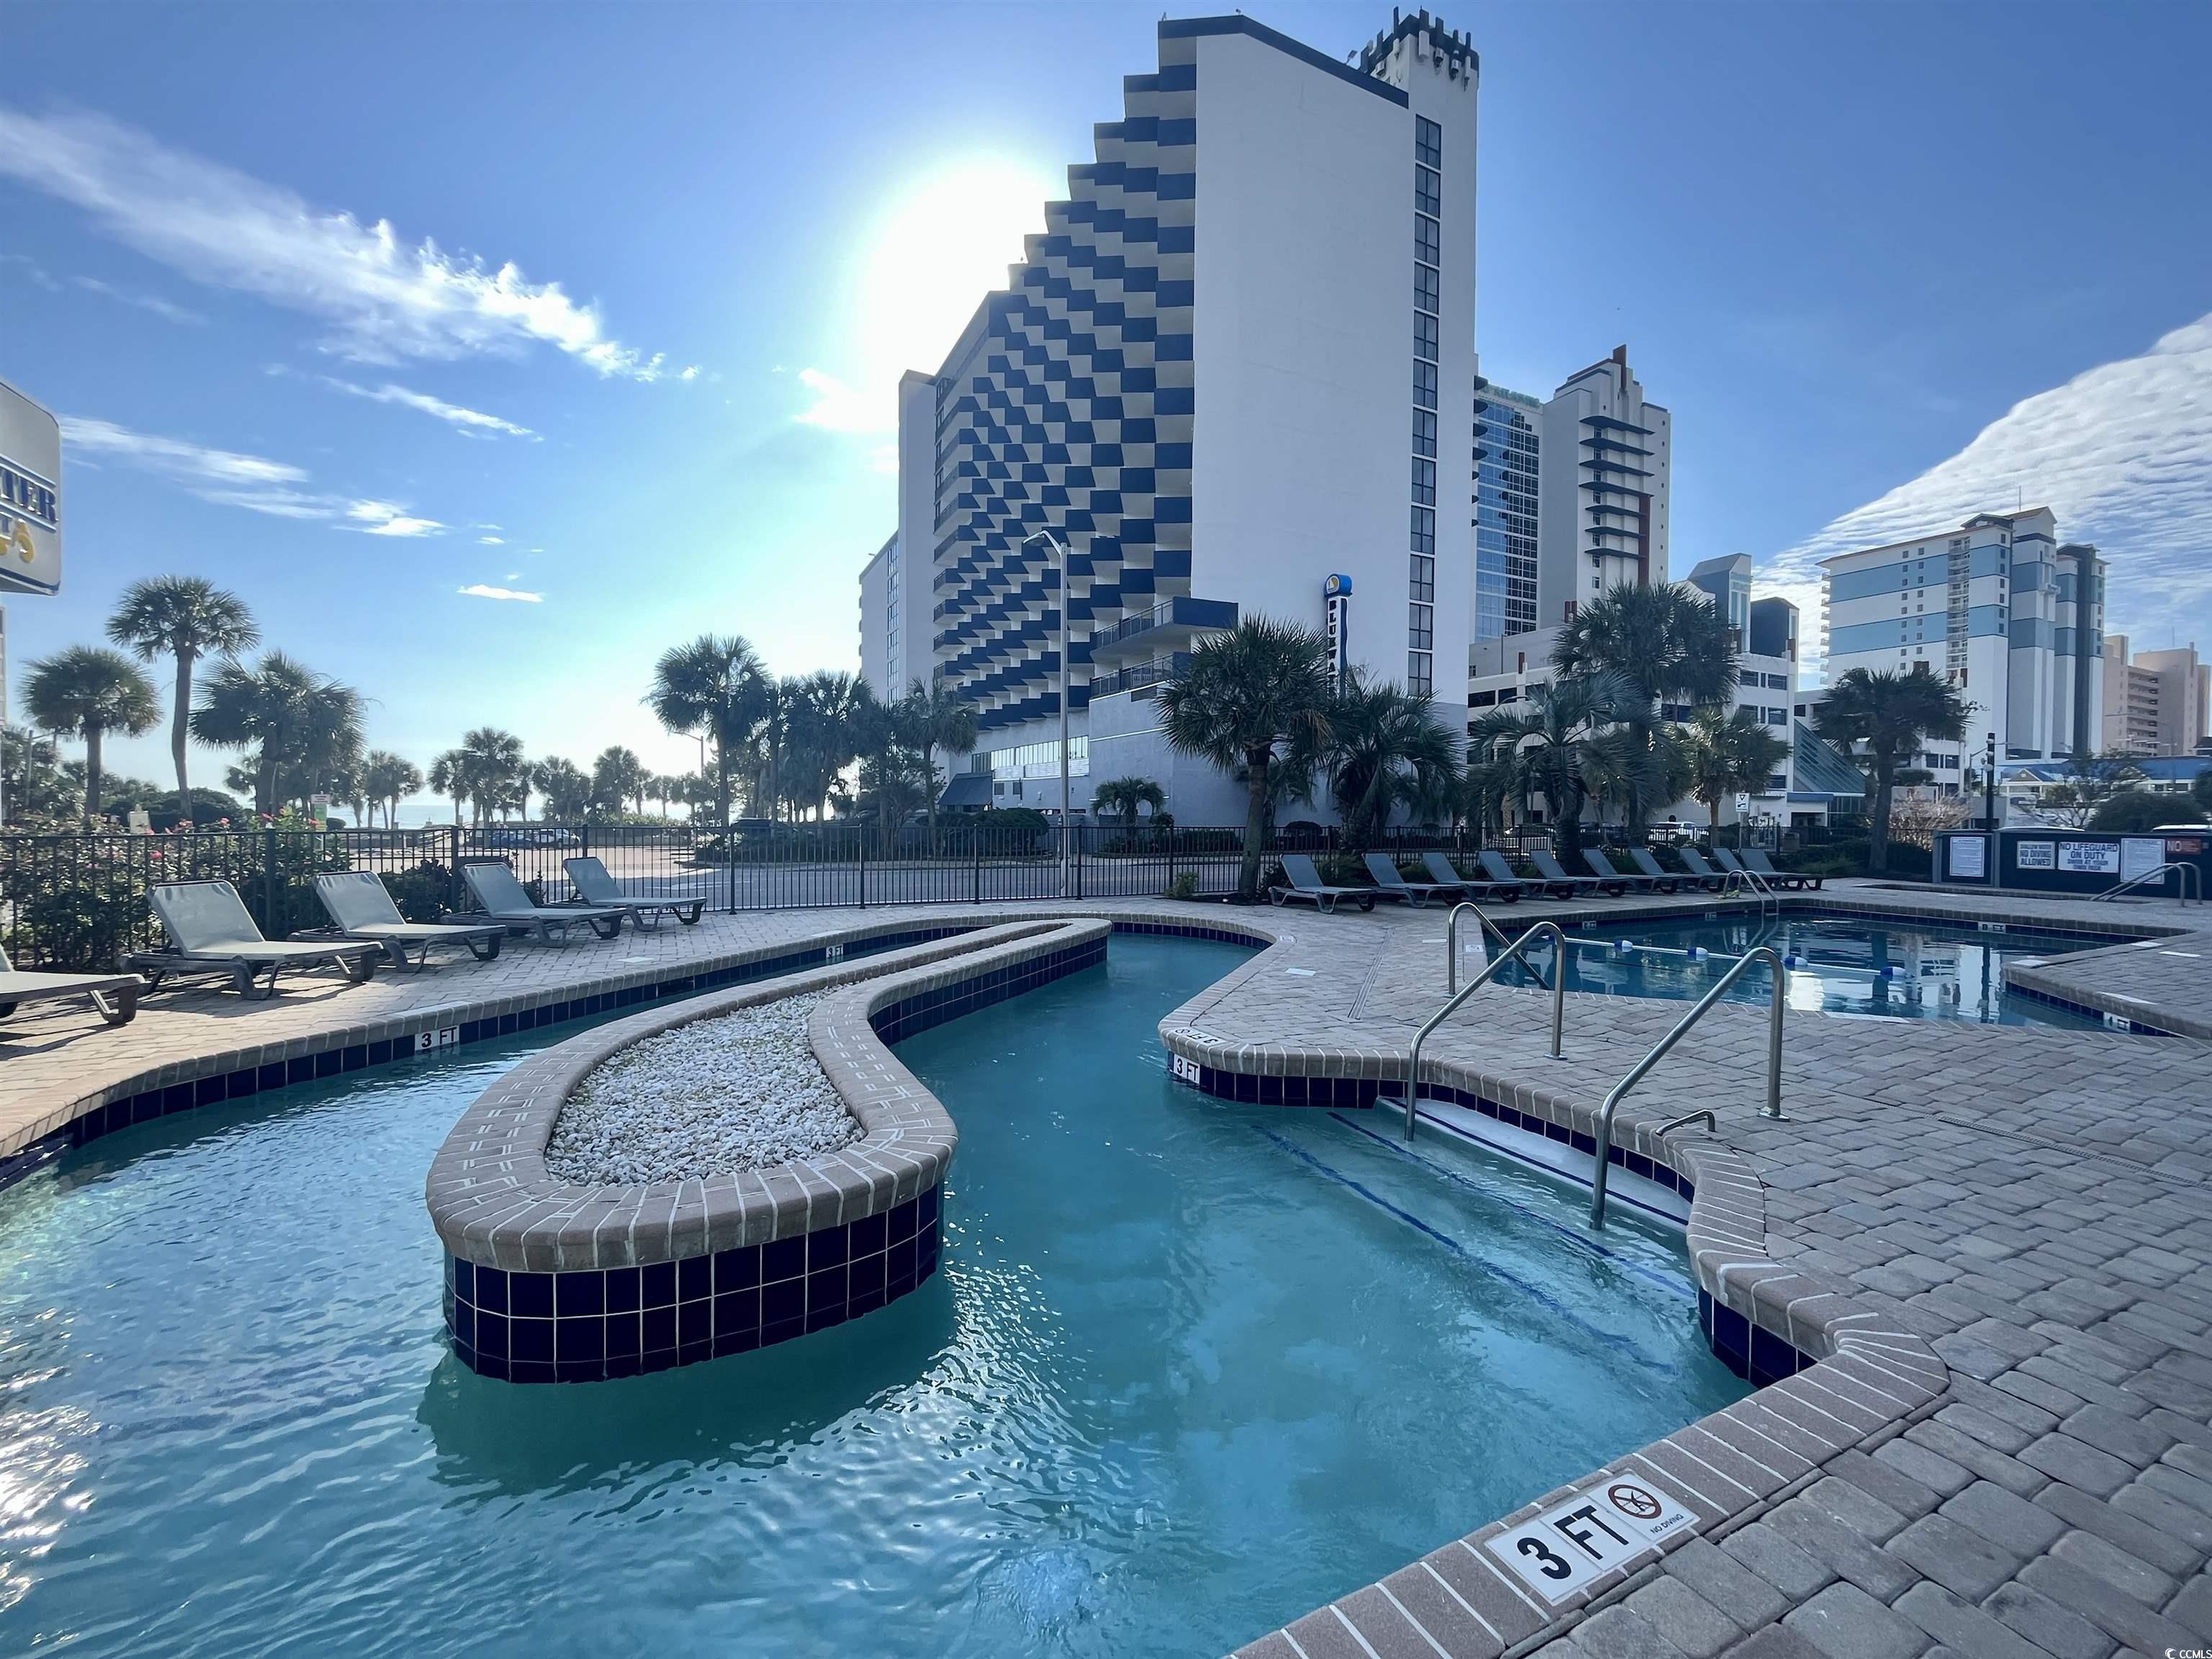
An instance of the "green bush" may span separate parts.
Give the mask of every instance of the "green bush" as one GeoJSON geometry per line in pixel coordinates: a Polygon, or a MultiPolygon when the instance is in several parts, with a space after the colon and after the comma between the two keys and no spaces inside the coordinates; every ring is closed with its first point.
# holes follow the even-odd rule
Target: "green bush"
{"type": "Polygon", "coordinates": [[[2151,793],[2148,791],[2129,790],[2114,793],[2098,806],[2087,825],[2090,830],[2139,834],[2167,823],[2205,822],[2205,811],[2188,797],[2151,793]]]}
{"type": "Polygon", "coordinates": [[[411,922],[437,922],[451,908],[452,877],[447,866],[428,859],[421,864],[403,871],[381,872],[380,878],[403,917],[411,922]]]}
{"type": "Polygon", "coordinates": [[[1185,871],[1176,874],[1168,887],[1166,896],[1170,900],[1188,901],[1194,900],[1197,896],[1197,878],[1194,872],[1185,871]]]}

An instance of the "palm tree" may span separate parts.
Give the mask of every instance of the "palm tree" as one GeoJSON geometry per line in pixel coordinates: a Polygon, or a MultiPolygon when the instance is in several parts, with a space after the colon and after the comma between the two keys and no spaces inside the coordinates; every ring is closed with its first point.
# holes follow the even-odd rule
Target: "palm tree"
{"type": "Polygon", "coordinates": [[[181,818],[193,819],[187,772],[188,727],[192,704],[194,668],[200,657],[212,653],[229,659],[258,644],[259,631],[243,600],[204,578],[167,574],[138,580],[125,590],[106,628],[111,641],[129,649],[143,663],[166,653],[173,658],[175,669],[171,726],[171,746],[181,818]]]}
{"type": "Polygon", "coordinates": [[[257,813],[271,814],[286,800],[301,799],[322,789],[359,757],[361,698],[356,691],[273,649],[251,670],[235,660],[222,662],[210,678],[189,722],[193,737],[213,746],[255,749],[248,761],[257,813]]]}
{"type": "Polygon", "coordinates": [[[1731,714],[1717,708],[1706,708],[1696,712],[1682,742],[1691,793],[1708,807],[1713,842],[1717,845],[1721,803],[1733,793],[1764,789],[1771,775],[1790,754],[1789,744],[1775,735],[1752,708],[1739,708],[1731,714]]]}
{"type": "Polygon", "coordinates": [[[1448,801],[1460,779],[1459,743],[1436,719],[1431,698],[1409,694],[1394,682],[1368,687],[1355,674],[1338,695],[1329,713],[1330,738],[1323,757],[1332,793],[1343,820],[1348,849],[1360,851],[1384,828],[1395,807],[1448,801]]]}
{"type": "Polygon", "coordinates": [[[1174,750],[1206,759],[1226,773],[1243,770],[1249,796],[1237,895],[1243,902],[1255,901],[1279,758],[1304,744],[1312,753],[1328,742],[1331,694],[1328,644],[1318,633],[1296,624],[1255,615],[1195,646],[1187,665],[1163,686],[1158,698],[1162,727],[1174,750]]]}
{"type": "Polygon", "coordinates": [[[1640,693],[1622,676],[1607,674],[1589,678],[1566,677],[1554,680],[1540,702],[1517,713],[1498,710],[1477,723],[1471,762],[1504,767],[1504,793],[1528,811],[1535,795],[1543,796],[1563,852],[1579,860],[1581,813],[1591,798],[1593,780],[1632,762],[1625,755],[1626,745],[1609,732],[1623,704],[1633,705],[1640,693]]]}
{"type": "Polygon", "coordinates": [[[469,767],[466,760],[459,750],[450,750],[442,752],[434,759],[428,778],[429,787],[437,794],[452,798],[455,806],[455,822],[457,828],[464,814],[465,802],[469,791],[469,767]]]}
{"type": "Polygon", "coordinates": [[[937,849],[936,814],[939,794],[934,767],[934,755],[941,751],[955,761],[973,752],[980,738],[976,711],[963,694],[934,675],[928,684],[915,679],[901,704],[914,741],[928,763],[931,774],[926,808],[928,835],[933,853],[937,849]]]}
{"type": "Polygon", "coordinates": [[[1923,671],[1899,673],[1854,668],[1844,672],[1814,707],[1814,727],[1820,736],[1863,748],[1875,792],[1869,835],[1869,870],[1871,874],[1885,871],[1894,788],[1900,769],[1909,763],[1929,738],[1954,741],[1962,737],[1967,715],[1966,705],[1951,683],[1923,671]]]}
{"type": "Polygon", "coordinates": [[[592,781],[574,763],[562,757],[550,757],[537,763],[532,769],[537,790],[544,799],[544,817],[549,822],[570,824],[583,818],[589,811],[592,781]]]}
{"type": "Polygon", "coordinates": [[[784,684],[785,730],[784,793],[797,811],[812,811],[818,818],[837,777],[861,754],[875,698],[866,682],[848,672],[821,671],[784,684]]]}
{"type": "Polygon", "coordinates": [[[703,732],[714,747],[717,785],[715,801],[718,828],[729,823],[730,751],[763,718],[767,701],[764,672],[757,654],[743,637],[703,635],[690,645],[670,649],[656,664],[653,687],[645,700],[665,729],[678,735],[703,732]]]}
{"type": "MultiPolygon", "coordinates": [[[[1606,673],[1621,675],[1638,695],[1620,703],[1614,718],[1630,726],[1621,742],[1630,750],[1655,750],[1662,744],[1654,705],[1707,704],[1729,702],[1738,682],[1739,650],[1734,631],[1708,596],[1684,584],[1635,586],[1622,583],[1579,608],[1561,629],[1550,660],[1558,675],[1587,678],[1606,673]]],[[[1658,801],[1645,801],[1639,793],[1628,805],[1627,823],[1639,830],[1658,801]]],[[[1640,760],[1630,769],[1637,775],[1649,775],[1640,760]]]]}
{"type": "Polygon", "coordinates": [[[391,751],[374,749],[365,756],[362,770],[362,784],[372,806],[380,803],[384,808],[385,829],[395,828],[396,806],[400,799],[422,789],[425,782],[422,772],[410,763],[391,751]]]}
{"type": "Polygon", "coordinates": [[[611,745],[594,760],[592,779],[592,795],[597,802],[611,804],[618,816],[634,798],[642,816],[645,781],[648,774],[638,755],[622,745],[611,745]]]}
{"type": "Polygon", "coordinates": [[[480,826],[486,809],[495,811],[513,801],[516,783],[525,770],[522,741],[518,736],[497,728],[482,727],[466,732],[458,750],[465,769],[475,823],[480,826]]]}
{"type": "Polygon", "coordinates": [[[1128,775],[1105,781],[1094,789],[1091,811],[1100,815],[1116,811],[1122,817],[1125,836],[1134,841],[1140,809],[1149,809],[1155,816],[1165,809],[1165,792],[1157,781],[1142,776],[1128,775]]]}
{"type": "Polygon", "coordinates": [[[99,817],[102,738],[109,730],[136,736],[153,727],[160,715],[153,685],[131,661],[113,650],[77,645],[33,665],[26,690],[27,707],[35,726],[64,736],[82,738],[86,746],[85,816],[99,817]]]}

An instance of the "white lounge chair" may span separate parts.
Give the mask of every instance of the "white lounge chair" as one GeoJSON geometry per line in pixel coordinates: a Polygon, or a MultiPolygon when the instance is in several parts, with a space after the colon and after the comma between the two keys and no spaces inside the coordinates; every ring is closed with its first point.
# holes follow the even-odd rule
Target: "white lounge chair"
{"type": "Polygon", "coordinates": [[[629,916],[634,929],[659,927],[663,915],[675,917],[683,926],[696,925],[703,912],[704,900],[629,896],[625,893],[595,854],[565,858],[563,866],[581,904],[623,910],[629,916]]]}
{"type": "Polygon", "coordinates": [[[372,980],[384,947],[372,944],[265,940],[230,881],[159,884],[151,888],[149,897],[170,945],[166,951],[132,953],[125,964],[147,975],[149,994],[168,977],[227,974],[238,994],[251,996],[258,985],[262,1000],[273,995],[280,975],[287,969],[304,970],[334,965],[356,983],[372,980]]]}
{"type": "Polygon", "coordinates": [[[1279,859],[1290,887],[1269,887],[1270,902],[1279,906],[1294,899],[1314,903],[1317,909],[1333,913],[1342,900],[1351,899],[1364,911],[1372,911],[1376,897],[1373,889],[1331,886],[1322,882],[1310,855],[1286,853],[1279,859]]]}
{"type": "Polygon", "coordinates": [[[128,1024],[135,1016],[138,995],[149,988],[136,974],[86,975],[17,970],[0,947],[0,1019],[14,1014],[21,1004],[84,995],[109,1025],[128,1024]]]}
{"type": "Polygon", "coordinates": [[[461,866],[464,880],[477,908],[474,911],[449,914],[444,921],[468,924],[500,923],[514,933],[531,934],[545,943],[566,942],[572,927],[586,923],[599,938],[611,939],[617,935],[625,912],[618,908],[584,906],[549,907],[534,904],[504,860],[465,861],[461,866]]]}
{"type": "Polygon", "coordinates": [[[392,966],[402,969],[421,971],[434,945],[464,943],[479,961],[496,958],[507,931],[502,924],[415,923],[405,921],[383,883],[372,872],[355,871],[321,874],[316,878],[316,894],[333,926],[328,929],[302,930],[290,935],[295,939],[334,938],[380,944],[392,966]]]}

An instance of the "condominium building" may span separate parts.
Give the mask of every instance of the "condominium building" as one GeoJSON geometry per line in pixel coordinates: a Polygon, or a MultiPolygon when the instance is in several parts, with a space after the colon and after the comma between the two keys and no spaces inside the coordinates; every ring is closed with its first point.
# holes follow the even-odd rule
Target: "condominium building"
{"type": "Polygon", "coordinates": [[[1555,627],[1573,615],[1577,607],[1615,585],[1645,585],[1669,580],[1668,544],[1672,420],[1668,410],[1645,400],[1643,387],[1629,368],[1626,346],[1620,346],[1608,357],[1571,377],[1544,406],[1540,425],[1541,471],[1537,626],[1555,627]]]}
{"type": "MultiPolygon", "coordinates": [[[[1158,728],[1156,690],[1194,640],[1256,611],[1335,632],[1345,665],[1431,696],[1455,726],[1461,718],[1474,580],[1474,353],[1477,57],[1466,40],[1424,13],[1401,19],[1345,63],[1240,15],[1162,21],[1154,71],[1125,78],[1121,118],[1095,128],[1095,161],[1075,167],[1003,290],[988,295],[937,372],[908,375],[900,393],[898,556],[916,599],[900,612],[908,679],[932,672],[975,702],[984,736],[976,763],[1057,771],[1063,603],[1072,755],[1092,777],[1137,773],[1161,781],[1186,822],[1242,820],[1236,781],[1169,752],[1158,728]]],[[[890,626],[889,607],[863,607],[863,629],[890,626]]]]}
{"type": "Polygon", "coordinates": [[[2149,757],[2188,757],[2197,755],[2212,731],[2212,668],[2201,661],[2193,643],[2185,647],[2130,655],[2129,637],[2112,634],[2105,637],[2102,673],[2102,749],[2149,757]]]}
{"type": "Polygon", "coordinates": [[[1546,401],[1476,379],[1477,574],[1472,639],[1488,640],[1559,625],[1583,602],[1611,586],[1668,580],[1668,529],[1671,467],[1671,416],[1666,409],[1647,401],[1620,346],[1609,357],[1572,376],[1546,401]]]}
{"type": "Polygon", "coordinates": [[[1964,751],[1978,755],[1992,732],[2005,759],[2051,759],[2100,744],[2103,727],[2102,630],[2105,565],[2093,545],[2059,543],[2052,513],[2039,509],[1978,514],[1960,526],[1825,560],[1823,611],[1830,682],[1851,669],[1940,673],[1958,687],[1971,708],[1964,751]]]}
{"type": "Polygon", "coordinates": [[[907,568],[896,532],[870,560],[860,574],[860,635],[861,677],[879,699],[889,702],[902,696],[915,676],[908,672],[908,617],[914,614],[907,568]]]}

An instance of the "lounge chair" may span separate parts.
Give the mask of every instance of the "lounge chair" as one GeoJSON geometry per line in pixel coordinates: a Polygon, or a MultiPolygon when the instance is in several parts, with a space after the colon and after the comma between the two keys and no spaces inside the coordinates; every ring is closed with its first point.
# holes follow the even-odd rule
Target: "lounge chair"
{"type": "Polygon", "coordinates": [[[1793,883],[1800,890],[1809,888],[1817,891],[1821,886],[1825,877],[1816,874],[1782,870],[1773,866],[1767,854],[1763,849],[1753,848],[1745,850],[1741,856],[1753,872],[1775,884],[1793,883]]]}
{"type": "Polygon", "coordinates": [[[1690,877],[1708,891],[1723,891],[1729,884],[1729,876],[1710,866],[1693,848],[1685,846],[1677,849],[1679,856],[1690,877]]]}
{"type": "Polygon", "coordinates": [[[675,917],[684,926],[696,925],[703,912],[703,899],[672,899],[627,896],[596,855],[565,858],[563,866],[581,904],[623,910],[630,918],[634,930],[660,927],[663,915],[675,917]]]}
{"type": "Polygon", "coordinates": [[[1621,882],[1625,887],[1639,893],[1672,894],[1680,884],[1680,878],[1664,874],[1656,876],[1620,872],[1601,848],[1585,848],[1583,855],[1586,863],[1600,876],[1621,882]]]}
{"type": "Polygon", "coordinates": [[[149,900],[170,945],[166,951],[132,953],[124,964],[147,975],[149,994],[167,978],[226,973],[240,995],[251,996],[258,985],[262,1000],[274,995],[282,972],[336,966],[356,983],[371,981],[385,948],[374,943],[272,941],[264,939],[230,881],[159,884],[150,888],[149,900]]]}
{"type": "Polygon", "coordinates": [[[1740,860],[1740,855],[1728,848],[1717,847],[1713,850],[1713,857],[1724,872],[1743,878],[1755,890],[1762,886],[1770,890],[1793,890],[1803,887],[1803,878],[1792,872],[1776,872],[1771,876],[1752,869],[1740,860]]]}
{"type": "Polygon", "coordinates": [[[446,922],[501,924],[510,932],[533,935],[544,943],[565,943],[573,927],[586,923],[599,938],[610,940],[618,935],[625,910],[614,908],[576,905],[548,907],[534,904],[504,860],[465,860],[461,866],[464,880],[477,907],[474,911],[448,914],[446,922]]]}
{"type": "Polygon", "coordinates": [[[1679,872],[1669,871],[1660,866],[1649,848],[1639,847],[1630,850],[1629,856],[1638,870],[1658,884],[1668,884],[1662,888],[1662,891],[1674,891],[1686,884],[1694,884],[1696,878],[1679,872]]]}
{"type": "Polygon", "coordinates": [[[1279,858],[1287,880],[1291,884],[1288,888],[1269,887],[1270,902],[1279,906],[1294,898],[1314,903],[1317,909],[1333,913],[1340,901],[1351,898],[1364,911],[1372,911],[1376,902],[1376,890],[1366,888],[1330,886],[1323,883],[1310,855],[1286,853],[1279,858]]]}
{"type": "Polygon", "coordinates": [[[1437,886],[1459,885],[1468,898],[1485,901],[1494,899],[1505,902],[1517,902],[1522,894],[1523,885],[1517,878],[1506,883],[1486,880],[1469,880],[1462,877],[1446,856],[1440,852],[1431,851],[1423,854],[1424,863],[1433,884],[1437,886]]]}
{"type": "Polygon", "coordinates": [[[129,1024],[136,1014],[137,997],[148,986],[136,974],[89,975],[15,970],[3,949],[0,947],[0,1019],[14,1014],[21,1004],[85,995],[108,1025],[129,1024]]]}
{"type": "Polygon", "coordinates": [[[1534,891],[1540,896],[1546,890],[1541,884],[1529,881],[1516,875],[1498,850],[1485,848],[1477,854],[1478,864],[1492,883],[1501,887],[1510,887],[1522,895],[1534,891]]]}
{"type": "Polygon", "coordinates": [[[1455,879],[1449,883],[1409,883],[1405,880],[1394,860],[1382,854],[1370,852],[1363,855],[1363,862],[1376,886],[1377,898],[1391,898],[1420,908],[1435,894],[1465,893],[1466,884],[1455,879]]]}
{"type": "Polygon", "coordinates": [[[463,943],[479,961],[496,958],[507,930],[501,924],[412,923],[403,917],[385,885],[372,872],[356,871],[321,874],[316,878],[317,896],[332,924],[331,928],[294,932],[292,939],[335,938],[381,945],[392,967],[420,972],[434,945],[463,943]]]}
{"type": "Polygon", "coordinates": [[[1531,853],[1531,860],[1547,883],[1568,882],[1573,884],[1573,890],[1577,895],[1589,889],[1595,889],[1614,896],[1622,896],[1628,889],[1625,878],[1593,875],[1578,877],[1570,875],[1549,851],[1537,850],[1531,853]]]}
{"type": "Polygon", "coordinates": [[[1500,854],[1492,849],[1485,849],[1479,856],[1479,863],[1495,880],[1520,879],[1524,886],[1540,896],[1567,898],[1576,896],[1579,891],[1575,878],[1569,877],[1553,862],[1553,869],[1559,871],[1556,878],[1547,875],[1531,879],[1516,878],[1500,854]]]}

